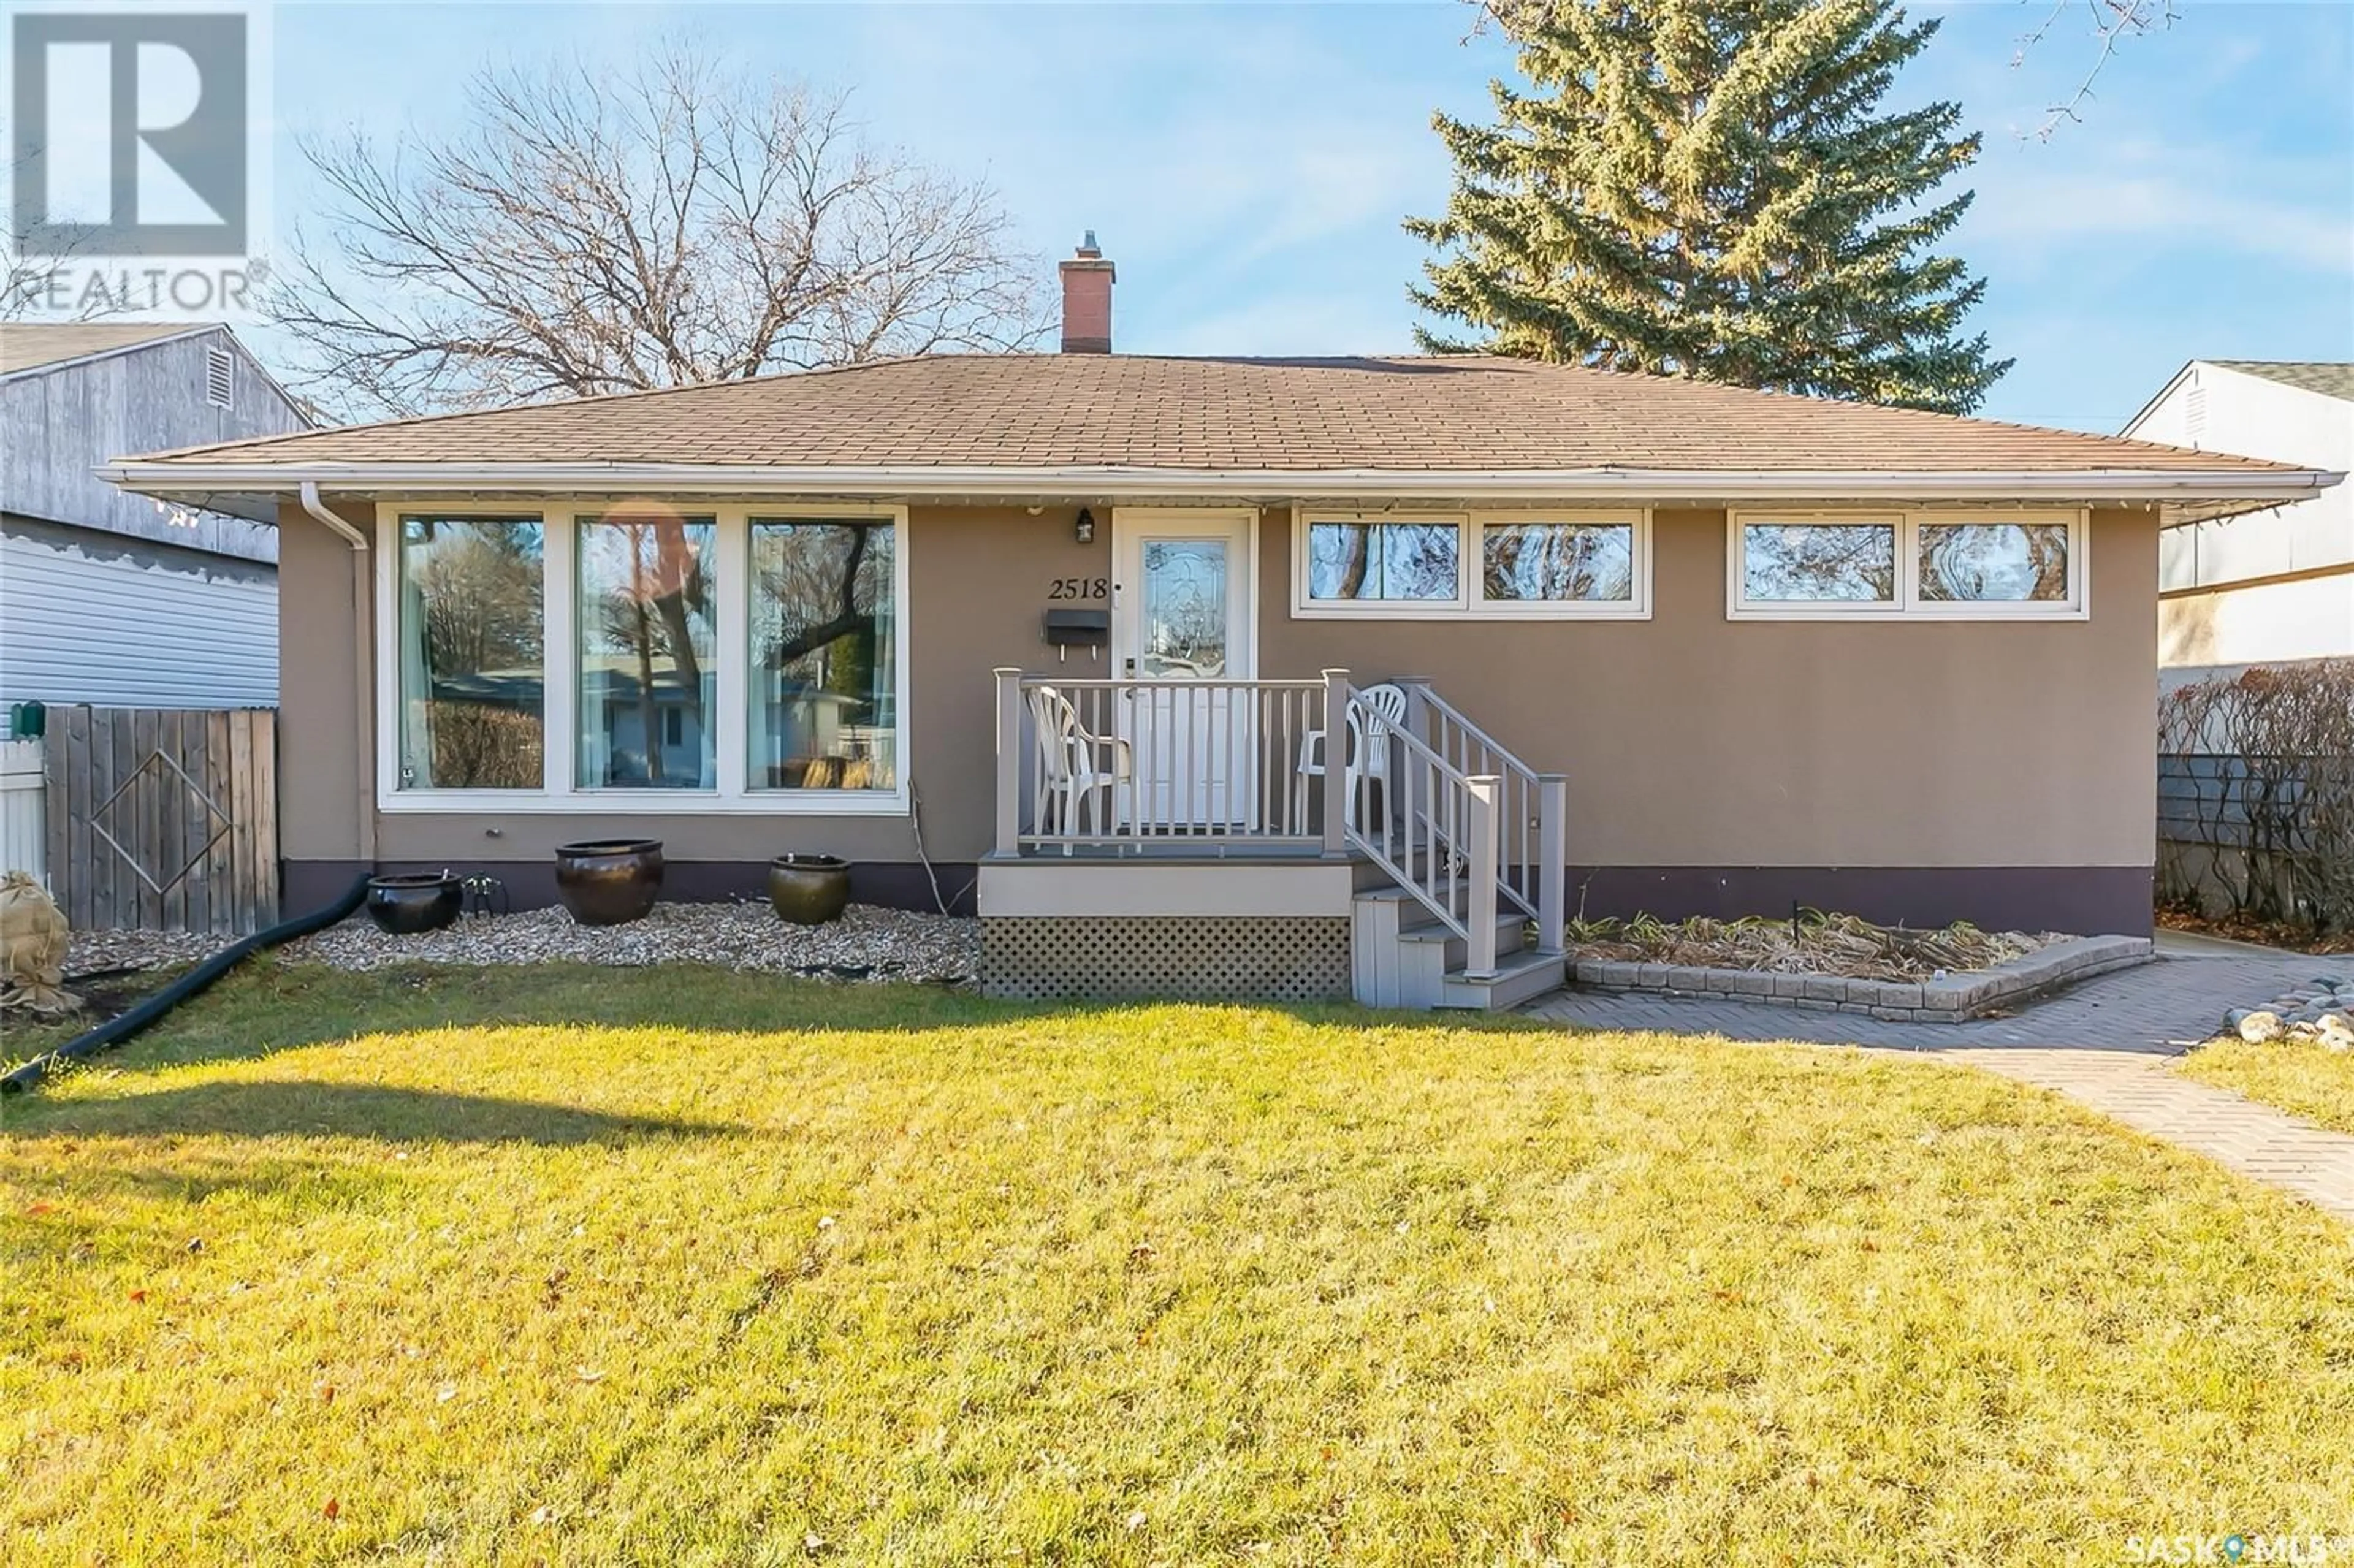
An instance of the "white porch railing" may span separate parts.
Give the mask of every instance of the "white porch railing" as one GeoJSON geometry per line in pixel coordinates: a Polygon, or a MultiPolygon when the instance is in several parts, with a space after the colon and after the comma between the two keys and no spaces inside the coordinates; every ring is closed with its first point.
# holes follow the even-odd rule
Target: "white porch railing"
{"type": "Polygon", "coordinates": [[[1540,951],[1560,952],[1565,918],[1566,778],[1533,770],[1419,680],[1396,681],[1408,695],[1402,721],[1353,691],[1348,671],[1331,670],[1316,680],[1069,680],[998,669],[995,852],[1000,855],[1247,852],[1254,849],[1367,856],[1467,945],[1467,974],[1495,975],[1499,915],[1508,906],[1535,921],[1540,951]]]}
{"type": "Polygon", "coordinates": [[[1335,693],[1348,689],[1345,671],[1314,680],[1067,679],[997,670],[996,847],[997,853],[1225,852],[1237,848],[1340,852],[1340,821],[1320,826],[1318,807],[1338,790],[1339,749],[1310,742],[1326,731],[1335,693]]]}

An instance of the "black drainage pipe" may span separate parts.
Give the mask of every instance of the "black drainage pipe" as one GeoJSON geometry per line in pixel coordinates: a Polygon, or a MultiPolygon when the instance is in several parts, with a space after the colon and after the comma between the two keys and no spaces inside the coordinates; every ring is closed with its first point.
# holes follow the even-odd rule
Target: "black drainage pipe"
{"type": "Polygon", "coordinates": [[[126,1041],[159,1021],[179,1004],[197,995],[250,955],[323,929],[350,916],[365,903],[369,877],[364,874],[333,904],[249,936],[209,958],[137,1006],[0,1076],[0,1095],[19,1095],[36,1087],[56,1065],[82,1058],[126,1041]]]}

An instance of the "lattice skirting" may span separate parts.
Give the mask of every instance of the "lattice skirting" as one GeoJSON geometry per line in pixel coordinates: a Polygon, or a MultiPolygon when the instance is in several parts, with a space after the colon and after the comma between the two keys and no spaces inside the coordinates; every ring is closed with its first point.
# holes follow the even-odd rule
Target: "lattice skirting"
{"type": "Polygon", "coordinates": [[[1351,991],[1350,919],[1346,916],[1073,916],[981,918],[981,988],[988,995],[1023,1000],[1159,998],[1255,1001],[1346,1000],[1351,991]]]}

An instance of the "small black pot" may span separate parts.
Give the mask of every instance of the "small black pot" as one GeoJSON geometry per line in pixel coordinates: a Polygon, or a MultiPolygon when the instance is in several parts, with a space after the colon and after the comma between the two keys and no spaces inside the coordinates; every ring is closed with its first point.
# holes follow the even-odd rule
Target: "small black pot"
{"type": "Polygon", "coordinates": [[[584,842],[560,845],[555,851],[558,899],[579,924],[594,926],[617,925],[643,917],[656,901],[663,878],[664,863],[661,841],[620,840],[584,842]]]}
{"type": "Polygon", "coordinates": [[[767,875],[769,900],[778,916],[790,923],[807,926],[825,924],[841,917],[850,895],[850,865],[845,860],[828,854],[785,854],[771,860],[767,875]]]}
{"type": "Polygon", "coordinates": [[[458,918],[463,903],[461,879],[446,871],[439,874],[405,874],[371,876],[364,906],[377,928],[392,936],[413,936],[446,927],[458,918]]]}

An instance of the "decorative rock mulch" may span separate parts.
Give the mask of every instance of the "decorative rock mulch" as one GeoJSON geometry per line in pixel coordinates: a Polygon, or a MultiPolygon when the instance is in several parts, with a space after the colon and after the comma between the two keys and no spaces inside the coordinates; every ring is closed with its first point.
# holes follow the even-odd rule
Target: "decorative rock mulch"
{"type": "Polygon", "coordinates": [[[638,922],[610,927],[583,927],[557,906],[503,916],[470,916],[440,931],[411,937],[387,937],[364,917],[355,917],[281,949],[289,959],[361,970],[412,962],[470,966],[570,962],[630,967],[675,962],[712,964],[731,969],[850,979],[963,981],[974,976],[979,955],[977,920],[854,905],[836,923],[805,927],[781,922],[765,903],[697,904],[664,902],[638,922]]]}
{"type": "Polygon", "coordinates": [[[2151,961],[2154,945],[2147,938],[2111,936],[2060,938],[1985,969],[1934,975],[1925,981],[1903,982],[1816,974],[1575,959],[1570,976],[1580,988],[1708,997],[1717,1000],[1858,1013],[1890,1022],[1956,1022],[1986,1014],[2020,1001],[2100,973],[2151,961]]]}
{"type": "Polygon", "coordinates": [[[133,930],[72,931],[63,971],[68,980],[86,975],[194,964],[229,945],[235,938],[222,935],[133,930]]]}
{"type": "Polygon", "coordinates": [[[2354,1050],[2354,974],[2319,971],[2307,983],[2273,1000],[2261,1009],[2234,1008],[2226,1016],[2224,1033],[2233,1033],[2252,1044],[2264,1044],[2281,1039],[2315,1040],[2332,1051],[2354,1050]]]}

